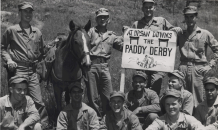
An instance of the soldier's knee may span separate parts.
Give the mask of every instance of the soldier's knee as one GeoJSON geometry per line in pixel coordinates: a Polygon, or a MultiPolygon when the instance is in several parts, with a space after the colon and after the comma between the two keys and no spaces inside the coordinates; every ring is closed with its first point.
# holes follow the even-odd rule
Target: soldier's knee
{"type": "Polygon", "coordinates": [[[160,117],[155,113],[149,113],[147,117],[149,120],[153,121],[157,118],[160,117]]]}
{"type": "Polygon", "coordinates": [[[36,123],[34,126],[33,130],[42,130],[41,125],[40,123],[36,123]]]}

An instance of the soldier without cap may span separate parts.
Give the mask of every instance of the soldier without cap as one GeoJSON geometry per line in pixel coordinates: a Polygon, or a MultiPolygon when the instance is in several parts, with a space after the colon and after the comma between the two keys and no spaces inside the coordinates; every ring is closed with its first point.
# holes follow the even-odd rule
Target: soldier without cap
{"type": "Polygon", "coordinates": [[[159,103],[159,98],[155,91],[146,88],[147,84],[147,80],[148,80],[147,76],[144,72],[140,71],[136,71],[134,75],[132,77],[132,84],[133,90],[129,91],[126,95],[126,105],[129,110],[133,111],[133,113],[137,115],[140,121],[143,125],[143,129],[148,127],[158,116],[157,114],[161,111],[159,103]]]}
{"type": "Polygon", "coordinates": [[[15,77],[9,81],[10,86],[9,87],[9,95],[0,98],[0,129],[3,130],[31,130],[29,129],[36,130],[42,130],[41,125],[39,122],[40,118],[39,114],[31,97],[27,96],[27,92],[28,82],[27,78],[23,76],[18,76],[20,77],[15,77]]]}
{"type": "Polygon", "coordinates": [[[78,82],[74,82],[76,83],[72,83],[67,87],[69,87],[69,91],[71,99],[71,103],[66,106],[60,113],[57,120],[57,126],[56,130],[99,130],[99,121],[96,113],[93,109],[82,102],[82,100],[84,93],[84,89],[82,84],[78,82]]]}
{"type": "MultiPolygon", "coordinates": [[[[153,14],[156,9],[155,2],[155,0],[142,0],[142,10],[144,14],[144,17],[138,21],[135,21],[132,26],[131,28],[143,29],[147,29],[152,31],[165,30],[171,30],[176,32],[180,32],[181,30],[181,28],[172,26],[165,18],[161,17],[154,17],[154,15],[153,14]]],[[[150,89],[154,90],[159,96],[161,88],[162,80],[165,75],[166,74],[162,72],[150,71],[145,71],[145,72],[148,76],[148,82],[147,87],[152,88],[150,89]]]]}
{"type": "Polygon", "coordinates": [[[36,63],[39,57],[45,54],[45,51],[51,46],[45,46],[44,41],[43,43],[42,35],[41,31],[37,28],[30,25],[30,23],[33,17],[33,10],[34,12],[33,4],[30,2],[23,2],[18,5],[19,14],[20,18],[20,23],[12,26],[8,27],[3,35],[1,43],[1,53],[3,60],[7,63],[8,71],[11,75],[10,75],[12,78],[18,76],[23,75],[27,77],[28,77],[28,88],[29,94],[32,98],[35,103],[37,109],[38,109],[41,119],[42,126],[43,128],[47,128],[49,127],[48,123],[48,115],[44,104],[42,100],[41,90],[39,85],[39,81],[37,77],[36,70],[36,63]]]}
{"type": "Polygon", "coordinates": [[[198,107],[196,106],[203,101],[205,97],[205,92],[203,84],[203,79],[205,74],[215,66],[216,66],[218,57],[218,42],[210,32],[201,28],[197,26],[197,18],[198,14],[197,9],[195,6],[189,6],[184,9],[183,14],[184,14],[185,22],[187,26],[187,30],[183,31],[183,34],[179,33],[178,38],[178,44],[181,55],[180,60],[181,62],[179,66],[179,70],[184,73],[186,82],[186,89],[193,94],[194,103],[194,107],[198,107]],[[206,59],[207,52],[207,48],[210,47],[214,54],[214,57],[208,62],[207,57],[206,59]]]}
{"type": "MultiPolygon", "coordinates": [[[[168,73],[169,80],[168,85],[168,89],[173,89],[177,90],[181,92],[182,104],[180,105],[182,105],[180,110],[185,113],[191,115],[192,115],[193,110],[194,106],[193,98],[192,94],[188,91],[184,89],[185,87],[185,77],[183,73],[177,70],[175,70],[171,73],[168,73]]],[[[164,106],[164,101],[162,98],[161,101],[160,100],[162,114],[165,114],[166,112],[164,106]]]]}

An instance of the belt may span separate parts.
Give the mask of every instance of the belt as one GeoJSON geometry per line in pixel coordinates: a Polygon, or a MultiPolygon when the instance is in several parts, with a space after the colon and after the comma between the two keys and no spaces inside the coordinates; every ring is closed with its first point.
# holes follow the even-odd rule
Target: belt
{"type": "Polygon", "coordinates": [[[36,63],[32,62],[18,61],[14,61],[16,62],[18,66],[31,67],[35,67],[36,63]]]}
{"type": "Polygon", "coordinates": [[[108,63],[108,59],[101,57],[95,57],[91,56],[90,58],[92,62],[92,64],[99,64],[104,63],[108,63]]]}

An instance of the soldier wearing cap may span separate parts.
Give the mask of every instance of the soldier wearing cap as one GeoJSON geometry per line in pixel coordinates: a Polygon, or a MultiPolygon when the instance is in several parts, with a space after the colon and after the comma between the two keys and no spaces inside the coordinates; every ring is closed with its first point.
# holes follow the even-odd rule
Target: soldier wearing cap
{"type": "Polygon", "coordinates": [[[166,114],[165,114],[159,118],[154,120],[154,122],[145,130],[178,130],[182,129],[187,130],[205,130],[204,126],[196,119],[193,116],[187,115],[184,113],[180,112],[182,100],[181,99],[181,92],[174,89],[171,89],[167,91],[164,97],[165,106],[166,112],[166,114]]]}
{"type": "Polygon", "coordinates": [[[33,10],[34,12],[33,4],[30,2],[23,2],[18,5],[18,6],[20,21],[20,23],[12,26],[8,27],[2,37],[1,46],[1,54],[3,59],[6,63],[7,64],[8,72],[12,78],[20,75],[24,75],[29,78],[28,79],[29,83],[28,85],[28,89],[30,96],[33,100],[35,103],[36,107],[39,111],[39,113],[41,118],[42,126],[47,128],[48,124],[48,117],[47,112],[45,108],[45,106],[42,100],[41,90],[39,85],[39,81],[37,77],[36,70],[36,63],[39,58],[40,57],[45,54],[45,51],[47,51],[49,46],[45,46],[44,41],[43,43],[42,35],[41,31],[37,28],[30,25],[30,23],[33,17],[33,10]]]}
{"type": "MultiPolygon", "coordinates": [[[[168,85],[169,88],[167,89],[173,89],[177,90],[181,92],[182,104],[180,105],[182,105],[180,110],[185,113],[191,115],[192,115],[193,110],[194,106],[193,98],[192,94],[188,91],[184,89],[185,87],[185,77],[183,73],[177,70],[172,71],[174,72],[168,73],[169,80],[168,85]]],[[[165,114],[166,110],[165,112],[164,104],[164,100],[161,99],[161,108],[162,114],[165,114]]]]}
{"type": "Polygon", "coordinates": [[[199,120],[203,125],[208,126],[212,124],[213,125],[218,129],[218,79],[214,77],[209,77],[204,80],[204,86],[206,94],[206,100],[205,100],[197,106],[197,107],[194,113],[195,118],[199,120]]]}
{"type": "Polygon", "coordinates": [[[184,30],[183,33],[179,33],[178,38],[178,44],[181,55],[180,59],[181,63],[180,62],[179,70],[185,74],[186,85],[186,89],[193,94],[194,102],[194,107],[195,107],[205,99],[205,92],[203,84],[203,78],[205,74],[215,66],[216,66],[218,57],[218,42],[210,32],[197,26],[197,15],[198,17],[197,7],[193,6],[187,6],[183,11],[184,16],[186,25],[187,25],[187,30],[184,30]],[[214,57],[208,62],[207,57],[206,59],[208,45],[214,53],[214,57]]]}
{"type": "Polygon", "coordinates": [[[142,130],[142,128],[136,115],[134,114],[129,110],[124,107],[125,95],[123,92],[119,91],[112,91],[114,92],[110,93],[110,103],[111,110],[107,113],[106,114],[103,120],[105,125],[107,125],[103,127],[102,125],[101,129],[114,130],[142,130]]]}
{"type": "Polygon", "coordinates": [[[96,16],[95,21],[96,19],[97,26],[91,28],[88,33],[91,39],[91,43],[90,56],[92,63],[90,70],[88,71],[89,83],[88,89],[89,101],[90,105],[97,113],[99,117],[103,117],[103,116],[109,107],[109,95],[111,91],[112,93],[112,88],[111,77],[108,66],[108,60],[110,59],[112,47],[120,51],[122,51],[122,39],[121,37],[117,37],[114,32],[107,29],[107,25],[109,24],[110,20],[110,15],[108,9],[102,8],[101,8],[96,11],[96,16]],[[102,106],[98,105],[98,95],[100,95],[102,106]],[[99,107],[101,107],[102,107],[103,113],[100,112],[99,107]]]}
{"type": "Polygon", "coordinates": [[[140,71],[136,71],[133,76],[132,79],[133,83],[132,81],[133,90],[129,91],[126,95],[126,105],[129,110],[133,111],[133,113],[137,115],[140,121],[143,125],[143,129],[148,127],[158,116],[157,113],[159,113],[161,111],[159,103],[159,98],[156,92],[147,88],[146,89],[147,84],[147,80],[148,80],[147,76],[144,72],[140,71]]]}
{"type": "MultiPolygon", "coordinates": [[[[143,29],[147,29],[152,31],[165,30],[171,30],[176,32],[180,32],[181,28],[179,27],[175,27],[170,24],[165,18],[161,17],[154,17],[154,14],[153,14],[156,9],[155,2],[155,0],[142,0],[142,10],[144,14],[144,16],[143,18],[139,20],[134,22],[131,28],[143,29]]],[[[159,95],[160,93],[161,88],[162,80],[165,75],[166,74],[162,72],[150,71],[145,71],[145,72],[148,76],[148,81],[147,86],[153,90],[159,95]]],[[[126,29],[126,27],[123,28],[126,29]]]]}
{"type": "Polygon", "coordinates": [[[99,130],[99,121],[96,113],[93,109],[82,102],[82,100],[84,93],[84,89],[82,84],[78,82],[74,82],[76,83],[71,83],[69,86],[69,91],[71,99],[71,103],[66,106],[60,113],[57,120],[57,126],[56,130],[99,130]]]}
{"type": "Polygon", "coordinates": [[[41,130],[41,124],[37,123],[40,119],[40,118],[39,114],[31,97],[30,97],[26,95],[27,91],[28,81],[26,77],[24,76],[15,77],[9,81],[10,85],[9,90],[9,95],[0,98],[0,129],[3,130],[16,130],[28,130],[32,129],[35,130],[41,130]]]}

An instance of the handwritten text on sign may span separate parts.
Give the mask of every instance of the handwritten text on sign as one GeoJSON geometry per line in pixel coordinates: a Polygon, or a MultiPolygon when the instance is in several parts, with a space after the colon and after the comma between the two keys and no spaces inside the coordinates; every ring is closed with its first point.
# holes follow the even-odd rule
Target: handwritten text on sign
{"type": "Polygon", "coordinates": [[[124,42],[122,60],[122,67],[125,68],[139,69],[148,70],[171,72],[174,70],[175,57],[176,53],[176,38],[177,40],[176,34],[172,31],[152,31],[144,29],[129,29],[125,32],[124,37],[124,42]]]}

